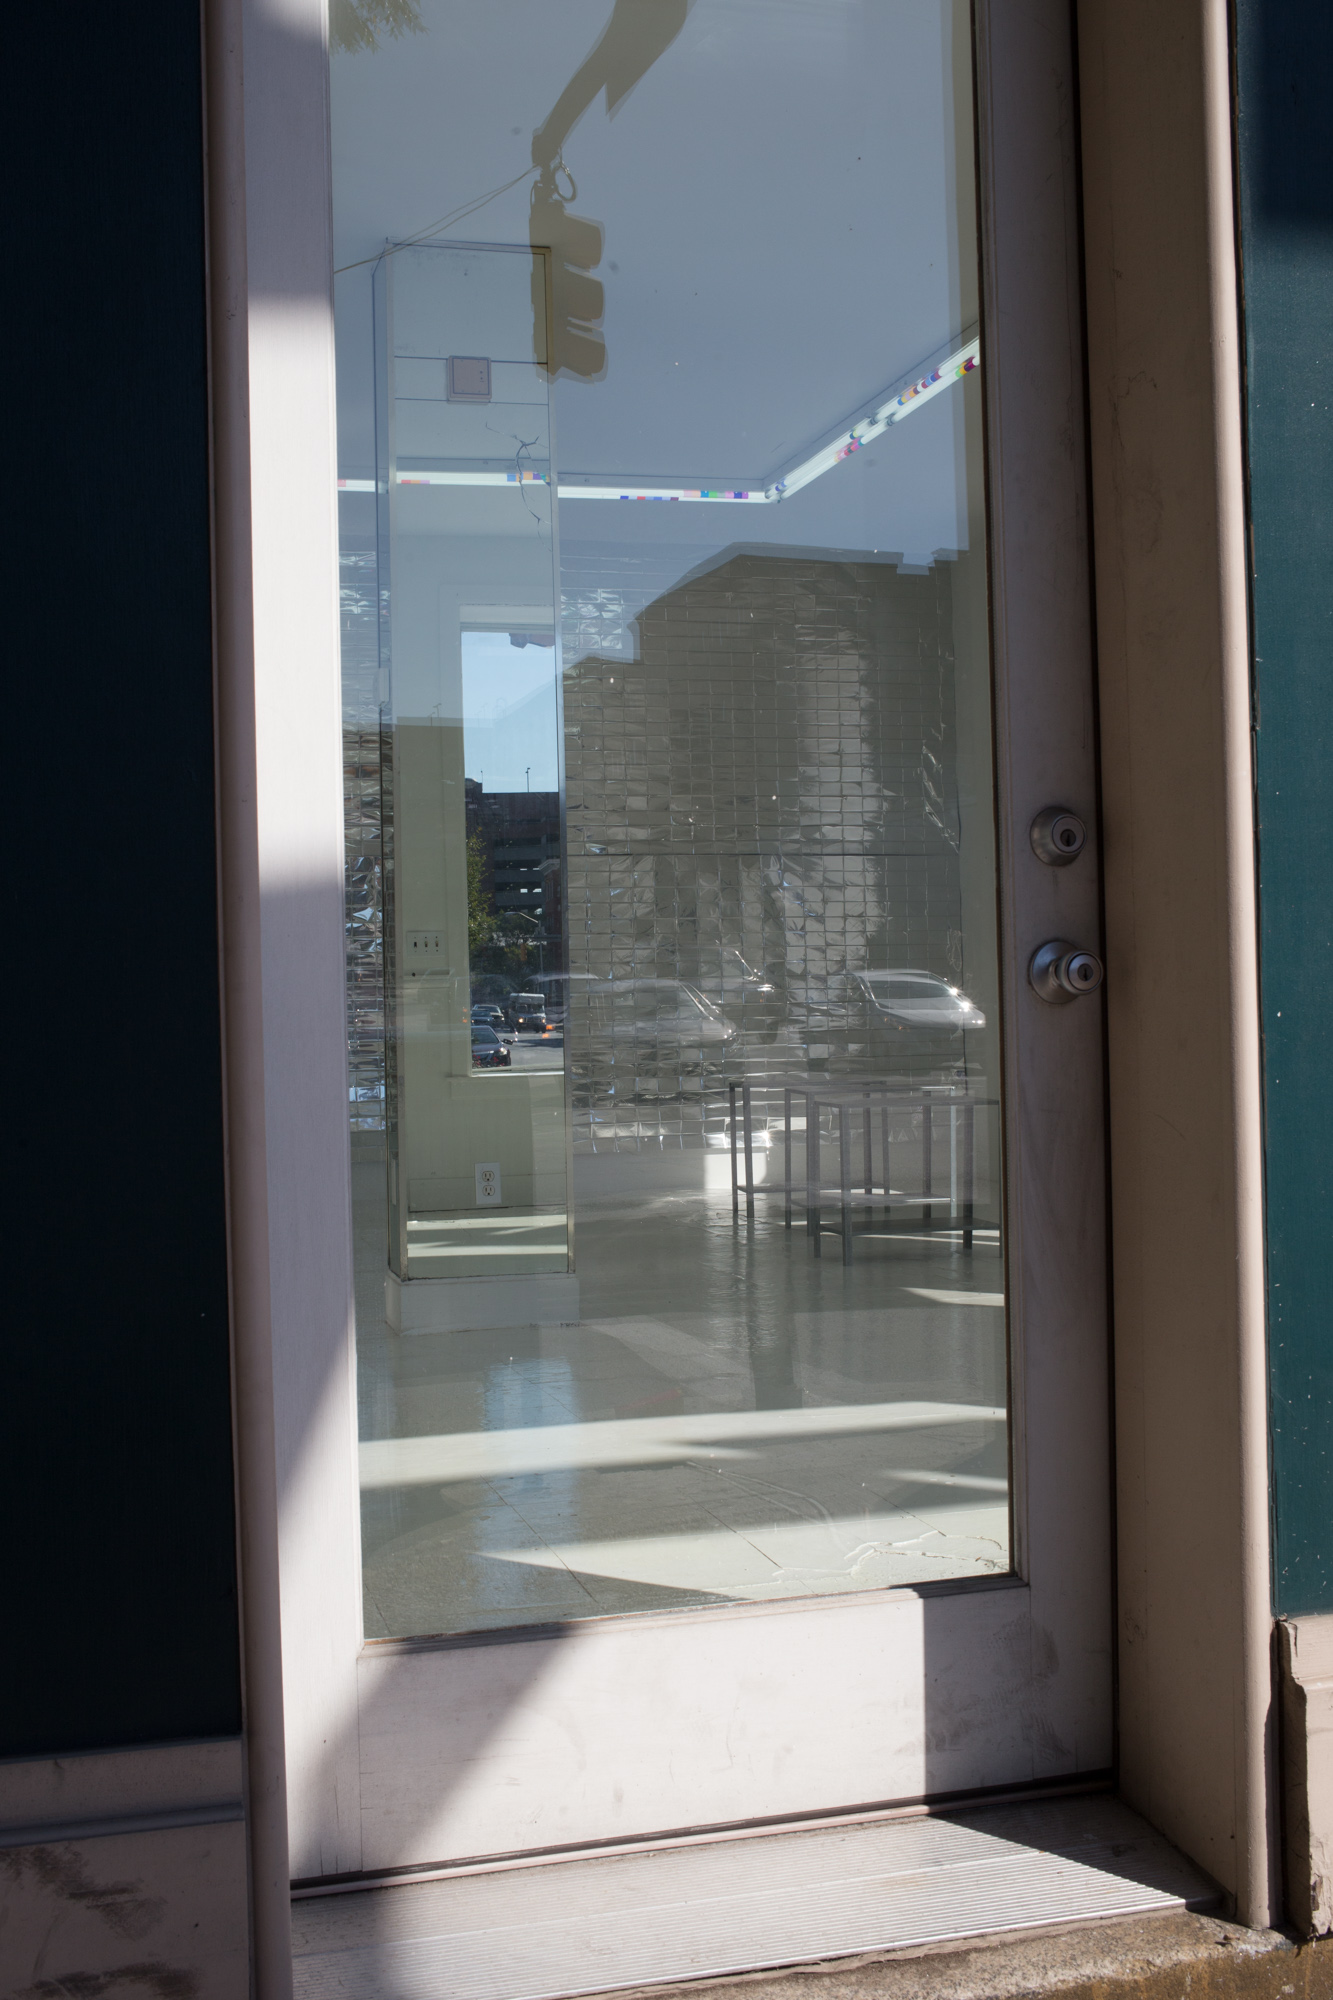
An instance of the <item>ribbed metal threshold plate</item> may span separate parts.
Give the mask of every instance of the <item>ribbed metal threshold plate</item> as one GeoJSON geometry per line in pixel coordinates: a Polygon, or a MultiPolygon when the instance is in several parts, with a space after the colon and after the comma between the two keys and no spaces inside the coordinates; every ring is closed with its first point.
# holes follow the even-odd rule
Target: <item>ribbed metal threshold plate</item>
{"type": "Polygon", "coordinates": [[[296,2000],[548,2000],[628,1986],[690,1979],[1115,1915],[1206,1907],[1218,1899],[1215,1886],[1131,1811],[1107,1797],[1093,1797],[669,1847],[613,1858],[587,1858],[302,1900],[294,1906],[296,2000]]]}

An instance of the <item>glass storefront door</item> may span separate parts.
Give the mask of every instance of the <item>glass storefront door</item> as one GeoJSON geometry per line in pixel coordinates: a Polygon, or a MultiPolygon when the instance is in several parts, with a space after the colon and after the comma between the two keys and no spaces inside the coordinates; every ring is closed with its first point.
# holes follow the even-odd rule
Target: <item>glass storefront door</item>
{"type": "MultiPolygon", "coordinates": [[[[1044,1010],[1015,977],[1022,955],[996,830],[1051,800],[1018,798],[1008,668],[992,639],[1023,595],[1077,601],[1082,570],[1058,575],[995,510],[1000,341],[978,215],[994,202],[988,28],[955,0],[335,0],[331,52],[350,1069],[368,1790],[379,1816],[367,1868],[893,1797],[892,1777],[782,1782],[783,1744],[829,1699],[853,1728],[875,1682],[905,1689],[911,1757],[921,1763],[924,1691],[951,1675],[963,1710],[1017,1700],[1033,1778],[1029,1499],[1033,1426],[1020,1386],[1033,1351],[1006,1272],[1030,1200],[1014,1162],[1026,1081],[1021,1041],[1044,1010]],[[694,1681],[706,1740],[760,1662],[770,1681],[748,1716],[751,1769],[724,1807],[695,1781],[619,1785],[626,1738],[684,1727],[642,1690],[694,1681]],[[580,1803],[525,1733],[549,1697],[597,1778],[580,1803]],[[469,1737],[491,1740],[510,1809],[476,1812],[469,1737]],[[853,1628],[830,1623],[830,1599],[863,1613],[856,1689],[841,1681],[853,1628]],[[994,1686],[976,1649],[1019,1648],[994,1686]],[[791,1673],[773,1677],[776,1605],[791,1673]]],[[[1104,1763],[1104,1640],[1089,1640],[1074,1705],[1097,1719],[1049,1762],[1104,1763]]],[[[1095,1506],[1060,1561],[1104,1566],[1095,1506]]],[[[982,1751],[961,1784],[1006,1782],[1008,1752],[982,1751]]],[[[1087,760],[1054,695],[1043,726],[1087,760]]],[[[1041,706],[1051,659],[1026,662],[1026,698],[1041,706]]]]}

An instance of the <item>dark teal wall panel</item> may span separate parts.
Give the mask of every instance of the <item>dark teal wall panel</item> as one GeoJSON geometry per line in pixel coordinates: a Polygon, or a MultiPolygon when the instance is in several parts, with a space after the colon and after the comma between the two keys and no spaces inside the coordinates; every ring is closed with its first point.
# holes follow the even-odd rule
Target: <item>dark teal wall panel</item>
{"type": "Polygon", "coordinates": [[[0,1549],[5,1642],[0,1649],[0,1757],[226,1734],[240,1723],[223,1193],[216,924],[199,8],[185,0],[136,0],[132,7],[26,7],[7,18],[1,124],[5,250],[4,609],[8,725],[5,770],[3,1330],[0,1334],[0,1549]]]}
{"type": "Polygon", "coordinates": [[[1237,9],[1238,121],[1246,355],[1264,1040],[1275,1607],[1285,1613],[1333,1610],[1333,9],[1304,0],[1240,0],[1237,9]]]}

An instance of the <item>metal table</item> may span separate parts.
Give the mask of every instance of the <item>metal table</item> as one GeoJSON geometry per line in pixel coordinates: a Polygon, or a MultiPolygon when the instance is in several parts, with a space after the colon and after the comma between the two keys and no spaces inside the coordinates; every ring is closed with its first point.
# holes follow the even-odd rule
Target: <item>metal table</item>
{"type": "Polygon", "coordinates": [[[822,1233],[841,1234],[843,1264],[853,1262],[852,1210],[856,1207],[920,1207],[927,1223],[942,1195],[935,1187],[935,1113],[949,1109],[949,1219],[952,1227],[961,1221],[964,1249],[973,1247],[975,1195],[975,1117],[977,1110],[997,1107],[998,1099],[954,1088],[906,1087],[900,1078],[826,1078],[782,1075],[728,1081],[733,1216],[739,1218],[740,1195],[745,1195],[747,1219],[753,1217],[755,1193],[783,1193],[785,1227],[791,1227],[794,1195],[804,1200],[807,1230],[816,1257],[822,1255],[822,1233]],[[754,1173],[753,1092],[757,1089],[783,1091],[783,1178],[756,1185],[754,1173]],[[892,1190],[890,1117],[906,1111],[922,1114],[921,1191],[892,1190]],[[820,1113],[825,1107],[835,1114],[839,1164],[838,1185],[825,1187],[822,1180],[820,1113]],[[802,1180],[793,1180],[793,1100],[800,1097],[805,1103],[805,1172],[802,1180]],[[860,1172],[853,1173],[852,1121],[857,1108],[861,1111],[860,1172]],[[822,1210],[826,1196],[837,1200],[840,1221],[825,1223],[822,1210]],[[880,1127],[880,1174],[876,1172],[874,1125],[880,1127]]]}

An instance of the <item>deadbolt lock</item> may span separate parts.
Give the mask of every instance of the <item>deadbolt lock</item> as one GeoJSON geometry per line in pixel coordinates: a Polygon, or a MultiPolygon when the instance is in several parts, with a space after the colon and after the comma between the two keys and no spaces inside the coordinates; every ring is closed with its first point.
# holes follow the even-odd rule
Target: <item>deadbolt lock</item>
{"type": "Polygon", "coordinates": [[[1030,826],[1030,839],[1034,854],[1047,865],[1061,867],[1069,865],[1082,852],[1087,836],[1085,824],[1079,816],[1064,807],[1048,807],[1037,815],[1030,826]]]}
{"type": "Polygon", "coordinates": [[[1029,968],[1029,982],[1040,998],[1052,1004],[1066,1004],[1073,999],[1096,991],[1103,981],[1104,969],[1099,957],[1064,940],[1051,940],[1041,946],[1033,956],[1029,968]]]}

